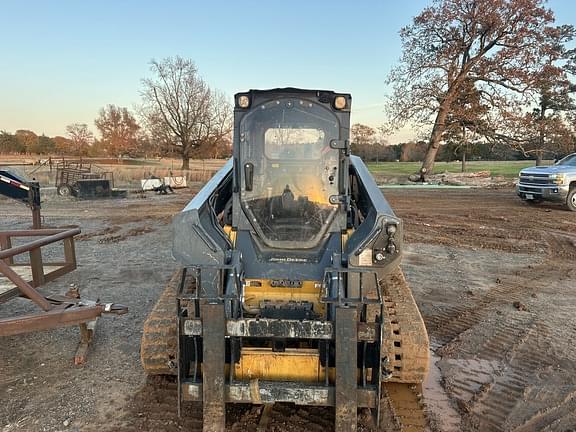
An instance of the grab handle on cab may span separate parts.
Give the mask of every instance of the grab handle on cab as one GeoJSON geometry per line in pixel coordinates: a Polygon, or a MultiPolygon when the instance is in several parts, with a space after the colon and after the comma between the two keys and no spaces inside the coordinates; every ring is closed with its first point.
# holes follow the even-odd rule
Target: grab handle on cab
{"type": "Polygon", "coordinates": [[[244,168],[245,190],[248,191],[252,191],[253,186],[253,182],[254,166],[252,163],[249,162],[244,164],[244,168]]]}

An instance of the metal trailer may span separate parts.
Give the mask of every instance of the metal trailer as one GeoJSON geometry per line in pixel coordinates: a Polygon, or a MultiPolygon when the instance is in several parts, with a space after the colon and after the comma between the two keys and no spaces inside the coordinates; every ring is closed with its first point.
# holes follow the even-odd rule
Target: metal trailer
{"type": "Polygon", "coordinates": [[[55,185],[57,189],[57,193],[61,196],[65,196],[76,195],[79,191],[79,182],[83,180],[108,180],[112,189],[114,186],[114,179],[112,171],[96,170],[93,169],[93,165],[82,160],[63,160],[56,163],[56,176],[55,185]]]}

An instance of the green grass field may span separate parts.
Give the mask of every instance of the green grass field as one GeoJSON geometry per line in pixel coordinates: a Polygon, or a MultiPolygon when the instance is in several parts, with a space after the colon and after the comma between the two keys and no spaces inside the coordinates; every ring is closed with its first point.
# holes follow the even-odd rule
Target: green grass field
{"type": "MultiPolygon", "coordinates": [[[[501,176],[509,178],[513,178],[517,177],[520,170],[530,166],[534,166],[534,161],[472,161],[467,163],[466,172],[490,171],[492,176],[501,176]]],[[[368,162],[368,168],[374,174],[388,176],[406,176],[418,172],[421,166],[420,162],[368,162]]],[[[434,174],[439,174],[445,172],[457,173],[461,172],[461,162],[436,162],[434,168],[434,174]]],[[[553,161],[545,161],[544,164],[549,165],[553,161]]]]}

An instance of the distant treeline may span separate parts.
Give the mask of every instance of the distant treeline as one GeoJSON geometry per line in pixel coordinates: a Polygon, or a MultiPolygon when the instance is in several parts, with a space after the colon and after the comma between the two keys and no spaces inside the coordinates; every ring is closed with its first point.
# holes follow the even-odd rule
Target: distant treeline
{"type": "MultiPolygon", "coordinates": [[[[397,144],[393,145],[389,144],[376,143],[362,144],[352,144],[352,152],[366,161],[390,161],[413,162],[421,162],[426,154],[428,143],[424,141],[417,141],[397,144]]],[[[521,160],[530,159],[520,151],[514,150],[509,146],[501,144],[475,143],[475,145],[467,147],[465,157],[469,160],[521,160]]],[[[460,145],[445,144],[440,146],[436,161],[449,161],[462,160],[464,148],[460,145]]],[[[552,159],[560,155],[549,155],[552,159]]]]}
{"type": "MultiPolygon", "coordinates": [[[[95,139],[84,125],[74,124],[67,128],[69,137],[59,136],[50,137],[43,134],[39,135],[29,130],[18,130],[13,134],[6,131],[0,131],[0,154],[25,155],[45,155],[99,157],[164,157],[168,156],[179,157],[177,149],[156,143],[144,134],[136,134],[128,139],[124,139],[126,145],[119,145],[120,139],[95,139]]],[[[231,150],[229,142],[222,140],[215,145],[201,145],[192,152],[192,157],[198,159],[205,159],[217,157],[224,158],[231,156],[231,150]]]]}

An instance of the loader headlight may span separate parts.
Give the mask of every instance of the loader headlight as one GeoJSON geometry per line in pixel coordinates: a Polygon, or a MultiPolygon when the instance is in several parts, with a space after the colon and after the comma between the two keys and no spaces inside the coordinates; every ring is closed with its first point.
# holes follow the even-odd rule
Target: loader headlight
{"type": "Polygon", "coordinates": [[[248,108],[250,105],[250,98],[246,95],[240,95],[237,99],[237,105],[241,108],[248,108]]]}
{"type": "Polygon", "coordinates": [[[343,96],[337,96],[334,100],[334,106],[335,108],[340,110],[345,108],[346,106],[346,98],[343,96]]]}
{"type": "Polygon", "coordinates": [[[389,236],[393,236],[396,233],[397,229],[397,225],[393,224],[389,224],[391,225],[387,225],[386,230],[386,231],[389,236]]]}

